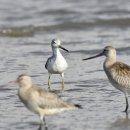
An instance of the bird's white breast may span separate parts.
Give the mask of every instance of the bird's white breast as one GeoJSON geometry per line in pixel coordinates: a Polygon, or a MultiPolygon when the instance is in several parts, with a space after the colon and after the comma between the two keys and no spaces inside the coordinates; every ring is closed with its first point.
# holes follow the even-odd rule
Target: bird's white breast
{"type": "Polygon", "coordinates": [[[49,59],[49,62],[47,68],[50,73],[56,73],[57,74],[62,73],[67,69],[68,65],[65,59],[61,54],[59,51],[59,54],[58,52],[56,56],[51,56],[53,57],[49,59]]]}

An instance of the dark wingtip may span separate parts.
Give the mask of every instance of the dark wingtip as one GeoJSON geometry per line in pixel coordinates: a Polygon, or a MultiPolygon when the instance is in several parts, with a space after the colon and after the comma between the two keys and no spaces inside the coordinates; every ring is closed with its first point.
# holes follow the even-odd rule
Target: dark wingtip
{"type": "Polygon", "coordinates": [[[80,109],[82,109],[82,106],[78,104],[74,104],[76,105],[74,106],[80,109]]]}
{"type": "Polygon", "coordinates": [[[47,64],[45,64],[45,69],[47,69],[47,64]]]}

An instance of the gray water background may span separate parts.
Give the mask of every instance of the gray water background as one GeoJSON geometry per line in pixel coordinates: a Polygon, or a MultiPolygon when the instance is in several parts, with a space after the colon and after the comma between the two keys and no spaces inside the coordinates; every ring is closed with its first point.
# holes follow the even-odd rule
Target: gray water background
{"type": "MultiPolygon", "coordinates": [[[[47,59],[52,54],[50,43],[53,38],[58,38],[62,41],[62,45],[70,51],[70,53],[62,52],[62,53],[67,60],[69,67],[65,73],[65,93],[58,93],[65,100],[82,105],[83,109],[74,111],[66,112],[46,118],[49,130],[130,130],[130,119],[122,112],[125,108],[125,102],[124,95],[110,84],[103,70],[104,57],[99,58],[88,61],[82,61],[82,59],[98,53],[106,46],[109,45],[114,46],[117,50],[117,56],[118,60],[130,64],[130,0],[0,0],[0,79],[0,85],[4,84],[16,79],[19,74],[24,73],[31,75],[34,83],[46,89],[47,89],[47,84],[48,74],[44,66],[47,59]]],[[[20,101],[17,95],[18,86],[10,87],[12,86],[0,87],[0,130],[37,130],[39,126],[39,117],[27,110],[20,101]]],[[[60,75],[53,75],[51,79],[52,85],[52,90],[60,90],[61,86],[60,84],[61,80],[60,75]]]]}

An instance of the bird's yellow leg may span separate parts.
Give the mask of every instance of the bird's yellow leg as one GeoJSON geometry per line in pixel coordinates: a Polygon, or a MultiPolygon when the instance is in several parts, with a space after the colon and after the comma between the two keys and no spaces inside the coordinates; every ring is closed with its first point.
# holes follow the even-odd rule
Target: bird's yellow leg
{"type": "Polygon", "coordinates": [[[62,91],[64,91],[64,73],[59,74],[61,75],[62,79],[62,85],[61,83],[62,87],[62,91]]]}
{"type": "Polygon", "coordinates": [[[64,79],[62,79],[62,90],[64,90],[64,79]]]}
{"type": "Polygon", "coordinates": [[[50,79],[48,79],[48,89],[50,89],[50,79]]]}
{"type": "Polygon", "coordinates": [[[49,73],[48,84],[48,90],[50,90],[51,83],[50,80],[50,75],[49,73]]]}

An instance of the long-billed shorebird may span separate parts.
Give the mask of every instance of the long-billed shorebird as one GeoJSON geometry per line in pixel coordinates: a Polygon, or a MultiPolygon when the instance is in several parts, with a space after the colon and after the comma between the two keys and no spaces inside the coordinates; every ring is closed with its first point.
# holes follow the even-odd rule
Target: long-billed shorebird
{"type": "Polygon", "coordinates": [[[60,52],[59,48],[60,48],[68,52],[69,52],[69,51],[61,46],[61,44],[60,40],[56,39],[53,39],[51,43],[52,48],[52,52],[53,52],[51,57],[49,57],[45,65],[45,67],[48,71],[49,75],[48,80],[48,89],[50,89],[50,84],[51,86],[50,80],[51,74],[60,74],[62,78],[62,90],[64,90],[64,71],[67,69],[68,65],[65,59],[60,52]]]}
{"type": "Polygon", "coordinates": [[[104,68],[104,70],[109,80],[113,86],[123,92],[125,96],[126,103],[126,107],[124,111],[125,112],[127,113],[129,105],[128,100],[128,95],[130,92],[130,66],[127,65],[121,62],[117,62],[116,59],[116,49],[111,46],[106,46],[103,51],[99,54],[95,56],[93,56],[82,60],[87,60],[102,56],[106,56],[106,58],[103,66],[104,68]]]}
{"type": "Polygon", "coordinates": [[[17,82],[19,86],[18,95],[21,100],[28,109],[33,112],[39,115],[41,122],[40,128],[44,122],[46,130],[47,128],[46,122],[45,120],[45,116],[47,115],[51,115],[57,113],[59,113],[65,111],[81,108],[81,106],[77,104],[74,104],[63,101],[61,98],[56,95],[41,88],[36,85],[32,84],[32,82],[31,77],[25,74],[23,74],[19,76],[18,75],[17,82]]]}

